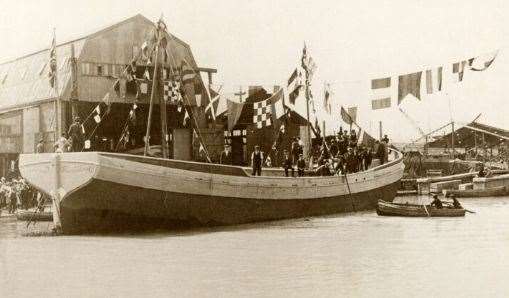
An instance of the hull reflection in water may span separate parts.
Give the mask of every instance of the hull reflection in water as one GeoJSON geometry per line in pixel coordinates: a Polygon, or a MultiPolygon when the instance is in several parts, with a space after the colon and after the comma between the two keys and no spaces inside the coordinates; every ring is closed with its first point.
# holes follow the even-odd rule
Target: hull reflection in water
{"type": "Polygon", "coordinates": [[[62,231],[67,234],[109,231],[144,230],[148,229],[239,224],[374,209],[379,199],[391,202],[394,198],[404,170],[401,157],[384,165],[362,172],[350,174],[346,178],[341,176],[296,178],[263,176],[253,177],[240,167],[171,160],[111,153],[87,152],[79,153],[21,155],[19,166],[21,174],[29,183],[50,194],[58,193],[62,231]]]}

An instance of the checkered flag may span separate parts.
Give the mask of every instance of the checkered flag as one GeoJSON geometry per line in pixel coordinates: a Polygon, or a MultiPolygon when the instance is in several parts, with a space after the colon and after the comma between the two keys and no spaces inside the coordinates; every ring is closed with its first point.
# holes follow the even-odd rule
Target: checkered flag
{"type": "Polygon", "coordinates": [[[181,82],[169,80],[171,81],[165,81],[164,84],[164,88],[163,97],[166,102],[174,103],[175,104],[182,100],[182,95],[180,89],[180,83],[181,82]]]}
{"type": "Polygon", "coordinates": [[[271,117],[271,113],[272,109],[269,101],[268,100],[264,100],[264,101],[254,103],[253,106],[253,123],[256,123],[258,129],[259,129],[265,126],[270,126],[272,123],[271,117]]]}

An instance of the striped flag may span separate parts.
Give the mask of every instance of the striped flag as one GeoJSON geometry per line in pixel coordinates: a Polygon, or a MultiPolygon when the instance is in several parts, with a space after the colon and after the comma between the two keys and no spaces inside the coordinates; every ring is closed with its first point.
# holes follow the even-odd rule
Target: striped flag
{"type": "Polygon", "coordinates": [[[457,77],[457,81],[455,82],[460,82],[463,80],[465,67],[468,63],[468,61],[459,61],[461,62],[454,63],[453,66],[453,73],[458,75],[457,77]]]}
{"type": "Polygon", "coordinates": [[[372,110],[388,108],[391,106],[391,77],[387,77],[385,78],[373,79],[371,81],[372,101],[371,99],[372,106],[372,110]]]}
{"type": "Polygon", "coordinates": [[[443,72],[443,67],[438,67],[438,68],[426,70],[426,88],[427,94],[432,94],[434,93],[442,90],[443,72]]]}
{"type": "Polygon", "coordinates": [[[49,79],[49,83],[52,88],[56,88],[57,72],[57,67],[56,46],[56,41],[55,32],[54,30],[52,42],[49,55],[49,71],[48,75],[49,79]]]}
{"type": "Polygon", "coordinates": [[[303,71],[301,68],[296,68],[292,73],[289,79],[288,80],[287,88],[289,96],[289,102],[293,105],[295,104],[296,100],[299,95],[302,88],[304,84],[303,71]]]}
{"type": "Polygon", "coordinates": [[[341,108],[341,117],[344,122],[349,125],[350,125],[354,122],[352,118],[346,110],[342,107],[341,108]]]}
{"type": "Polygon", "coordinates": [[[193,81],[195,77],[195,71],[194,71],[192,66],[184,59],[183,61],[182,72],[182,82],[185,84],[189,83],[193,83],[193,81]]]}

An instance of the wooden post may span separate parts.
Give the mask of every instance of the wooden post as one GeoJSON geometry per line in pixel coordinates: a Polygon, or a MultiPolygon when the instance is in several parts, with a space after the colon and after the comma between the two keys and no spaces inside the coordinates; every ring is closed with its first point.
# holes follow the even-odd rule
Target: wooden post
{"type": "Polygon", "coordinates": [[[58,232],[61,231],[61,227],[60,206],[60,194],[59,190],[61,187],[60,164],[60,154],[56,153],[54,157],[52,164],[54,172],[54,186],[52,200],[52,207],[54,230],[58,232]]]}
{"type": "Polygon", "coordinates": [[[144,155],[145,157],[148,153],[150,146],[150,134],[152,118],[153,104],[154,100],[154,96],[156,89],[158,66],[159,50],[161,37],[160,36],[160,30],[158,27],[157,38],[157,42],[155,55],[154,68],[153,82],[151,92],[151,96],[150,100],[148,116],[146,133],[145,138],[145,142],[144,155]]]}
{"type": "MultiPolygon", "coordinates": [[[[167,119],[166,102],[163,98],[160,93],[161,88],[160,84],[160,80],[156,80],[160,74],[158,73],[154,73],[154,78],[153,85],[157,84],[157,88],[156,92],[159,100],[160,113],[161,129],[161,137],[162,157],[165,159],[169,157],[169,151],[168,140],[169,136],[167,130],[167,119]]],[[[159,68],[157,72],[162,72],[159,68]]]]}
{"type": "Polygon", "coordinates": [[[452,159],[456,158],[455,157],[455,135],[454,137],[455,133],[454,122],[453,120],[451,123],[452,128],[451,139],[451,151],[452,159]]]}
{"type": "Polygon", "coordinates": [[[71,43],[71,72],[72,84],[70,98],[71,112],[72,118],[73,120],[78,114],[77,109],[78,93],[77,70],[78,72],[77,65],[77,60],[75,54],[75,48],[73,43],[71,43]]]}
{"type": "Polygon", "coordinates": [[[383,136],[383,134],[382,121],[379,121],[379,140],[381,140],[383,136]]]}
{"type": "MultiPolygon", "coordinates": [[[[59,139],[62,134],[62,118],[61,111],[62,113],[60,94],[59,95],[58,73],[58,64],[56,64],[55,76],[54,89],[56,98],[55,101],[54,105],[55,115],[55,142],[59,139]]],[[[54,27],[54,37],[53,37],[55,41],[55,60],[58,61],[56,55],[56,30],[54,27]]]]}

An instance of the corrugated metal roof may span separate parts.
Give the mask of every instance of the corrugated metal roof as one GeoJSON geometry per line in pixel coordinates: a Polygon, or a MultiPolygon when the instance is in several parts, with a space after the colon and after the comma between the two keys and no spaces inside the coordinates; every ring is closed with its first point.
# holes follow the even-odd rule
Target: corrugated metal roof
{"type": "MultiPolygon", "coordinates": [[[[0,111],[15,106],[21,106],[36,101],[46,100],[56,97],[56,91],[49,85],[48,73],[49,49],[8,62],[0,65],[0,111]]],[[[74,44],[75,54],[78,57],[86,39],[82,39],[72,42],[57,46],[57,65],[58,69],[57,73],[59,90],[58,94],[62,95],[66,89],[69,83],[71,69],[70,65],[71,49],[71,45],[74,44]]]]}

